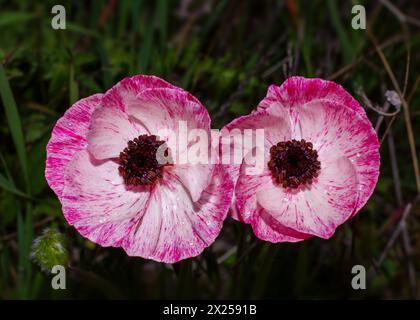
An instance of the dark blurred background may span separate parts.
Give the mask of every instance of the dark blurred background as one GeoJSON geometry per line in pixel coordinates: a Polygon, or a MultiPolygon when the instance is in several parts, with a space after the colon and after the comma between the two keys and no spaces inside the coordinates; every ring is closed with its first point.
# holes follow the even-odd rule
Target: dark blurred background
{"type": "Polygon", "coordinates": [[[418,166],[420,97],[419,85],[420,41],[420,2],[411,0],[387,1],[290,0],[286,1],[207,0],[155,1],[134,0],[50,1],[0,1],[0,161],[0,298],[245,298],[351,298],[420,298],[420,216],[418,200],[420,177],[413,167],[418,166]],[[220,128],[237,116],[249,113],[265,95],[268,85],[282,83],[290,74],[329,79],[341,84],[365,107],[381,141],[381,174],[374,194],[356,218],[340,227],[330,240],[314,239],[294,244],[272,244],[258,240],[247,225],[238,223],[228,218],[218,240],[199,257],[169,265],[127,256],[122,250],[97,246],[81,237],[63,218],[58,200],[44,180],[45,148],[55,121],[78,99],[106,90],[122,78],[139,73],[157,75],[193,93],[209,110],[215,128],[220,128]],[[48,241],[62,241],[68,249],[67,290],[54,290],[50,287],[52,275],[42,271],[36,258],[30,259],[32,242],[47,228],[55,228],[65,236],[48,241]],[[353,30],[351,7],[360,3],[366,7],[367,30],[353,30]],[[351,268],[357,264],[365,266],[367,275],[367,290],[353,290],[351,268]],[[51,7],[62,4],[66,10],[66,30],[53,30],[51,7]],[[386,90],[393,90],[404,96],[401,107],[386,104],[386,90]]]}

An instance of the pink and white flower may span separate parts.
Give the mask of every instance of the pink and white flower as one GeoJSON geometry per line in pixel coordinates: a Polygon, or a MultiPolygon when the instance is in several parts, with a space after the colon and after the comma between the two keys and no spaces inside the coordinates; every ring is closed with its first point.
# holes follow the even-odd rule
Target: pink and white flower
{"type": "Polygon", "coordinates": [[[263,173],[258,175],[249,175],[245,173],[247,164],[227,166],[229,173],[236,184],[232,215],[236,219],[251,225],[256,236],[261,239],[273,242],[296,242],[315,236],[328,239],[333,235],[337,227],[355,215],[364,205],[372,194],[378,179],[380,162],[379,145],[377,136],[364,110],[353,97],[340,86],[332,82],[319,79],[308,79],[301,77],[290,77],[280,87],[273,85],[269,87],[268,92],[255,111],[248,115],[236,119],[224,128],[229,132],[235,129],[265,129],[264,155],[266,160],[263,173]]]}
{"type": "Polygon", "coordinates": [[[77,102],[57,121],[47,148],[46,179],[60,200],[65,218],[81,235],[102,246],[122,247],[130,256],[137,256],[170,263],[198,255],[215,240],[219,233],[231,202],[233,184],[221,165],[185,164],[158,164],[155,156],[158,147],[168,142],[170,132],[176,132],[179,121],[185,121],[189,127],[206,130],[210,137],[210,118],[207,111],[199,101],[189,93],[154,76],[135,76],[121,81],[104,94],[96,94],[77,102]],[[169,136],[161,135],[166,130],[169,136]]]}

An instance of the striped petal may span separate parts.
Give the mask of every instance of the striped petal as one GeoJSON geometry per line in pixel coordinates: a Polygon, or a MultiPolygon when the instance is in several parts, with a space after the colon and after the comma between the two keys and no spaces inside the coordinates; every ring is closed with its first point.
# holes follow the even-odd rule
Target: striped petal
{"type": "Polygon", "coordinates": [[[80,100],[70,107],[65,113],[57,122],[54,128],[50,139],[47,145],[47,156],[45,174],[46,179],[49,185],[60,199],[64,186],[64,171],[76,152],[86,148],[87,142],[87,135],[92,114],[97,106],[101,103],[102,94],[97,94],[80,100]]]}

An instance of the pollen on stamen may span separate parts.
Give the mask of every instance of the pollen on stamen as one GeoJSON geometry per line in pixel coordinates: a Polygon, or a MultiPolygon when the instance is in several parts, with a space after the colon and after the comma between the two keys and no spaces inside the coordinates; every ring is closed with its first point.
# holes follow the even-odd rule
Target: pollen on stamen
{"type": "Polygon", "coordinates": [[[163,176],[163,169],[165,165],[158,162],[156,155],[159,147],[166,142],[160,140],[154,135],[148,135],[146,134],[129,141],[126,148],[119,154],[119,167],[118,169],[120,174],[123,178],[126,185],[134,186],[147,185],[152,185],[163,176]]]}
{"type": "Polygon", "coordinates": [[[320,168],[320,163],[318,160],[318,154],[311,142],[307,142],[303,139],[299,141],[294,139],[292,140],[280,142],[270,148],[270,159],[268,163],[268,166],[276,182],[285,188],[297,188],[302,185],[310,185],[319,174],[320,168]]]}

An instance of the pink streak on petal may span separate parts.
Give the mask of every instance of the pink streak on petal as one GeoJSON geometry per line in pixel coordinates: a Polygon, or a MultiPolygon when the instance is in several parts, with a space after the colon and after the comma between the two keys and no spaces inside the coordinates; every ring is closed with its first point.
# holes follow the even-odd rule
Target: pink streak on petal
{"type": "Polygon", "coordinates": [[[127,113],[135,118],[148,129],[150,133],[155,134],[162,129],[167,129],[171,130],[176,134],[179,128],[179,121],[186,121],[188,129],[200,128],[210,131],[210,118],[208,113],[204,106],[194,97],[189,93],[181,89],[156,88],[158,89],[148,89],[139,93],[136,98],[136,103],[127,104],[127,113]]]}
{"type": "Polygon", "coordinates": [[[254,219],[252,218],[258,214],[258,207],[256,194],[258,190],[265,189],[272,185],[272,179],[271,174],[267,169],[260,175],[247,175],[245,172],[245,165],[241,165],[241,170],[235,189],[236,203],[238,211],[241,216],[243,222],[250,223],[254,219]]]}
{"type": "Polygon", "coordinates": [[[301,107],[307,103],[319,100],[322,101],[329,101],[340,104],[355,111],[359,115],[366,118],[366,112],[360,105],[342,86],[331,81],[315,78],[306,78],[299,76],[294,76],[287,79],[281,86],[271,85],[264,100],[258,106],[259,109],[267,109],[270,105],[296,108],[301,107]]]}
{"type": "Polygon", "coordinates": [[[92,115],[89,133],[88,134],[88,150],[96,159],[101,160],[112,158],[118,158],[119,155],[127,145],[127,142],[137,137],[141,134],[146,134],[147,132],[144,128],[131,122],[128,118],[127,114],[116,108],[97,108],[92,115]]]}
{"type": "Polygon", "coordinates": [[[119,82],[110,89],[104,94],[103,101],[102,103],[104,107],[118,108],[126,113],[127,106],[137,103],[136,98],[137,94],[144,90],[154,88],[177,88],[166,81],[155,76],[143,75],[136,75],[136,76],[125,78],[119,82]]]}
{"type": "Polygon", "coordinates": [[[65,186],[62,197],[63,212],[68,223],[74,226],[80,234],[92,241],[103,246],[111,246],[118,247],[130,231],[136,219],[140,218],[149,198],[149,189],[130,190],[126,188],[118,172],[118,165],[112,161],[107,161],[95,165],[86,149],[76,153],[66,169],[65,176],[65,186]]]}
{"type": "Polygon", "coordinates": [[[302,241],[308,239],[312,237],[312,235],[301,233],[294,230],[290,228],[286,227],[280,223],[270,215],[262,208],[258,205],[257,215],[252,219],[251,224],[254,234],[260,239],[265,241],[269,241],[273,243],[286,242],[297,242],[302,241]]]}
{"type": "MultiPolygon", "coordinates": [[[[235,193],[233,193],[232,199],[232,203],[229,212],[229,216],[235,220],[243,222],[242,217],[237,207],[237,205],[235,193]]],[[[239,169],[237,165],[225,165],[225,170],[228,174],[233,184],[236,185],[236,183],[239,177],[239,169]]]]}
{"type": "Polygon", "coordinates": [[[164,184],[158,185],[154,190],[147,209],[143,217],[137,221],[123,243],[123,247],[128,255],[142,257],[168,263],[174,263],[180,260],[197,256],[214,241],[220,232],[230,204],[233,185],[221,167],[217,166],[214,170],[214,175],[211,183],[203,193],[199,201],[193,205],[189,194],[175,176],[171,179],[166,179],[164,184]]]}
{"type": "Polygon", "coordinates": [[[70,107],[62,117],[57,122],[52,132],[52,136],[47,146],[47,155],[45,175],[48,183],[60,199],[64,185],[64,170],[76,152],[85,148],[87,143],[86,138],[91,116],[95,109],[101,103],[102,94],[96,94],[80,100],[70,107]]]}

